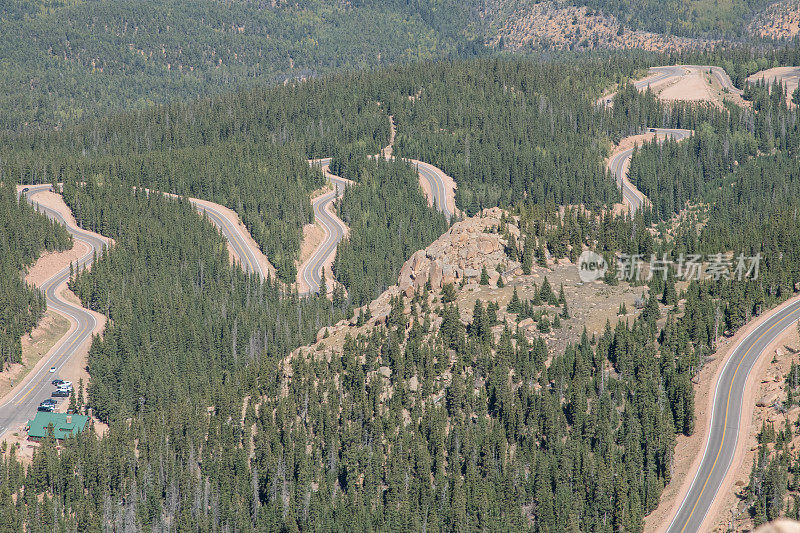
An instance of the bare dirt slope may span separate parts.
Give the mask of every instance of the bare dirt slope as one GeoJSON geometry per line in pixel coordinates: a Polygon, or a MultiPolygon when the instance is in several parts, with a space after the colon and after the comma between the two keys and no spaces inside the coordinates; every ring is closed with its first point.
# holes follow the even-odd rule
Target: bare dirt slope
{"type": "Polygon", "coordinates": [[[783,0],[773,4],[753,19],[748,27],[748,31],[752,34],[761,37],[771,39],[791,39],[800,35],[800,1],[796,0],[783,0]]]}
{"type": "Polygon", "coordinates": [[[800,80],[800,67],[776,67],[756,73],[747,78],[747,82],[755,82],[763,80],[770,84],[778,80],[782,82],[785,86],[787,100],[792,106],[792,94],[798,87],[800,80]]]}
{"type": "Polygon", "coordinates": [[[512,50],[529,49],[592,49],[601,48],[622,49],[637,48],[654,51],[681,50],[708,46],[710,42],[701,40],[662,35],[622,28],[620,22],[613,16],[601,12],[556,1],[535,2],[531,1],[523,1],[506,17],[503,24],[490,40],[490,44],[512,50]]]}

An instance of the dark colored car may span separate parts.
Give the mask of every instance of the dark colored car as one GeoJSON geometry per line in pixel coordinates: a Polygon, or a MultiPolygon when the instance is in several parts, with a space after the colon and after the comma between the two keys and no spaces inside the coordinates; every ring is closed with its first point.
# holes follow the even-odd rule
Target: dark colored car
{"type": "Polygon", "coordinates": [[[63,384],[64,382],[64,380],[60,379],[56,379],[52,380],[51,384],[57,387],[63,384]]]}
{"type": "Polygon", "coordinates": [[[25,193],[29,191],[29,189],[30,188],[26,187],[22,189],[22,192],[25,193]]]}
{"type": "Polygon", "coordinates": [[[54,391],[51,396],[56,397],[69,397],[70,393],[69,391],[59,389],[55,391],[54,391]]]}

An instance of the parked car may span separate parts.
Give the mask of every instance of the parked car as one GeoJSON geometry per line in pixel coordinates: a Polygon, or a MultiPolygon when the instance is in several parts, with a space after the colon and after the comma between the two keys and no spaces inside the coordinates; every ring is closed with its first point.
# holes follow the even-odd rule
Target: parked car
{"type": "Polygon", "coordinates": [[[54,410],[57,404],[57,401],[50,399],[46,399],[38,406],[38,411],[51,412],[54,410]]]}
{"type": "Polygon", "coordinates": [[[29,189],[30,188],[26,187],[22,189],[22,192],[25,193],[29,191],[29,189]]]}
{"type": "Polygon", "coordinates": [[[65,383],[64,380],[60,379],[56,379],[52,380],[51,384],[57,387],[60,386],[65,383]]]}
{"type": "Polygon", "coordinates": [[[57,380],[61,382],[60,384],[57,384],[57,387],[64,388],[69,387],[70,389],[74,386],[73,385],[71,381],[61,380],[57,380]]]}
{"type": "Polygon", "coordinates": [[[71,389],[67,389],[57,388],[52,394],[53,397],[69,397],[71,392],[71,389]]]}

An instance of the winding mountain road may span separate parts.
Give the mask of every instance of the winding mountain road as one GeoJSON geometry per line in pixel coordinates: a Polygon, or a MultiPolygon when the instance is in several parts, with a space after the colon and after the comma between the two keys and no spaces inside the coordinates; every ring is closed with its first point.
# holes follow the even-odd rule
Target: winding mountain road
{"type": "MultiPolygon", "coordinates": [[[[616,154],[609,160],[608,167],[617,181],[618,186],[622,189],[623,195],[630,205],[631,214],[642,208],[646,198],[630,182],[627,178],[628,165],[635,148],[630,148],[616,154]]],[[[692,130],[679,129],[657,128],[651,128],[649,131],[658,135],[662,135],[666,138],[671,138],[677,141],[687,138],[692,134],[692,130]]]]}
{"type": "MultiPolygon", "coordinates": [[[[66,267],[55,274],[43,283],[40,288],[45,294],[48,308],[70,319],[74,327],[60,340],[44,362],[38,364],[32,376],[27,378],[13,390],[13,396],[0,406],[0,436],[21,426],[34,416],[40,403],[50,397],[54,388],[49,381],[58,376],[59,369],[80,349],[89,341],[97,325],[97,320],[93,314],[79,305],[63,299],[60,294],[62,286],[69,280],[70,268],[66,267]],[[55,368],[54,372],[50,372],[51,367],[55,368]]],[[[83,268],[91,264],[95,256],[99,256],[104,248],[108,245],[108,241],[68,223],[57,210],[38,204],[40,210],[49,217],[64,225],[75,240],[86,245],[89,250],[78,260],[78,267],[83,268]]],[[[37,193],[50,190],[50,185],[30,186],[28,191],[24,193],[29,202],[36,204],[33,198],[37,193]]]]}
{"type": "MultiPolygon", "coordinates": [[[[641,90],[671,81],[689,75],[693,71],[701,71],[709,73],[715,78],[723,89],[732,94],[740,96],[744,93],[742,90],[735,87],[730,77],[724,69],[720,67],[711,65],[672,65],[668,66],[658,66],[650,68],[648,76],[642,79],[633,82],[635,88],[641,90]]],[[[611,106],[615,92],[602,97],[597,100],[597,105],[611,106]]]]}
{"type": "MultiPolygon", "coordinates": [[[[750,372],[772,342],[800,319],[800,301],[795,301],[764,314],[758,325],[735,346],[718,376],[714,391],[711,419],[705,447],[698,468],[666,530],[670,533],[700,532],[710,509],[721,488],[734,459],[739,439],[743,400],[750,372]]],[[[677,77],[698,69],[709,72],[727,92],[741,96],[743,91],[735,87],[724,69],[714,66],[678,65],[671,67],[656,67],[650,70],[657,74],[634,83],[639,89],[677,77]]],[[[644,201],[629,184],[626,178],[625,166],[633,153],[631,149],[618,153],[609,161],[609,165],[633,211],[642,207],[644,201]]],[[[659,129],[650,130],[678,140],[691,136],[690,130],[659,129]]]]}
{"type": "Polygon", "coordinates": [[[311,257],[300,266],[299,276],[303,279],[309,289],[307,294],[319,292],[321,286],[324,266],[335,253],[338,245],[344,237],[347,231],[345,224],[334,214],[328,210],[350,182],[329,172],[330,158],[311,160],[311,164],[319,166],[324,174],[333,185],[333,190],[314,199],[312,203],[315,218],[322,226],[325,232],[325,239],[314,251],[311,257]]]}
{"type": "Polygon", "coordinates": [[[800,300],[768,313],[759,325],[745,337],[733,350],[719,375],[714,394],[709,434],[699,467],[681,504],[667,529],[668,533],[684,533],[701,531],[704,520],[714,500],[733,461],[739,439],[743,397],[749,374],[760,357],[764,355],[769,345],[788,328],[794,326],[800,318],[800,300]]]}
{"type": "MultiPolygon", "coordinates": [[[[48,308],[70,319],[74,327],[59,341],[46,360],[38,364],[35,373],[20,384],[9,399],[0,406],[0,438],[6,432],[19,428],[34,416],[41,401],[50,397],[54,389],[50,382],[57,376],[60,368],[88,342],[97,326],[97,320],[92,313],[79,305],[65,300],[59,294],[69,277],[69,267],[66,267],[44,282],[40,288],[45,294],[48,308]],[[52,366],[56,370],[50,373],[52,366]]],[[[200,213],[204,213],[212,223],[218,227],[231,246],[245,272],[255,273],[265,280],[267,273],[257,258],[257,253],[248,242],[241,229],[231,222],[220,206],[190,197],[191,202],[200,213]]],[[[35,194],[52,189],[50,185],[31,185],[24,194],[28,201],[34,204],[49,217],[64,225],[74,239],[86,245],[89,250],[77,261],[80,269],[90,265],[95,257],[108,245],[108,241],[70,223],[57,211],[35,201],[35,194]]]]}
{"type": "Polygon", "coordinates": [[[223,212],[217,207],[208,202],[190,198],[190,201],[200,213],[205,214],[212,223],[219,228],[220,231],[232,247],[234,253],[238,258],[241,265],[245,272],[252,273],[259,275],[262,280],[267,278],[267,273],[257,257],[258,252],[248,243],[240,228],[233,224],[223,212]]]}
{"type": "MultiPolygon", "coordinates": [[[[315,218],[322,225],[325,235],[323,242],[315,249],[311,257],[300,266],[298,272],[298,278],[303,280],[309,290],[305,294],[315,293],[320,290],[324,266],[330,262],[335,254],[337,247],[347,232],[347,227],[329,208],[351,182],[329,172],[331,157],[308,161],[313,166],[319,166],[327,178],[334,186],[334,190],[319,196],[312,201],[315,218]]],[[[448,189],[452,197],[452,188],[447,185],[443,172],[431,164],[415,160],[404,160],[415,166],[421,178],[427,182],[429,187],[435,208],[443,212],[448,219],[452,218],[453,213],[449,205],[455,202],[448,196],[448,189]]],[[[391,144],[380,153],[386,153],[391,146],[391,144]]]]}

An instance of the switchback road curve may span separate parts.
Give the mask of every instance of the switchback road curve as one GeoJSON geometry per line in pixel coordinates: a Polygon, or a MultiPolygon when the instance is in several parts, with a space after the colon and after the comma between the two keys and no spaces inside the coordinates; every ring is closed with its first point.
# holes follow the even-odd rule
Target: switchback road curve
{"type": "Polygon", "coordinates": [[[312,165],[318,165],[334,186],[333,190],[314,199],[312,203],[315,219],[322,225],[326,235],[324,240],[314,251],[312,255],[300,268],[300,275],[309,289],[308,293],[317,293],[321,287],[324,266],[335,253],[337,247],[345,235],[347,228],[339,218],[328,211],[329,206],[337,199],[348,185],[348,181],[328,172],[331,157],[311,161],[312,165]]]}
{"type": "Polygon", "coordinates": [[[218,227],[220,231],[230,244],[235,254],[238,258],[241,266],[245,272],[256,274],[263,280],[267,278],[267,274],[258,259],[255,252],[247,242],[240,229],[235,225],[217,208],[213,206],[208,202],[203,202],[190,198],[189,200],[199,212],[204,213],[213,224],[218,227]]]}
{"type": "MultiPolygon", "coordinates": [[[[67,266],[44,282],[40,288],[45,294],[48,308],[70,319],[76,325],[58,343],[47,359],[38,365],[38,370],[18,387],[16,393],[0,407],[0,436],[21,426],[34,416],[40,403],[51,396],[53,388],[50,382],[60,369],[90,338],[97,325],[96,318],[88,311],[79,305],[71,303],[61,298],[57,292],[62,284],[68,281],[70,270],[67,266]],[[55,367],[55,373],[50,372],[50,367],[55,367]]],[[[83,268],[91,264],[95,256],[99,256],[109,242],[93,234],[68,223],[63,216],[54,210],[39,204],[39,209],[49,217],[64,225],[75,240],[86,245],[89,250],[78,260],[78,267],[83,268]]],[[[32,198],[35,194],[51,189],[50,185],[29,186],[28,191],[24,193],[29,202],[36,203],[32,198]]]]}
{"type": "MultiPolygon", "coordinates": [[[[344,237],[347,229],[343,222],[336,216],[331,214],[328,208],[342,193],[351,182],[329,172],[331,157],[309,161],[312,165],[319,166],[327,178],[335,186],[333,190],[314,199],[312,204],[316,220],[320,222],[325,232],[325,239],[314,251],[312,255],[300,268],[299,275],[309,288],[308,293],[317,293],[321,288],[323,267],[335,253],[338,245],[344,237]]],[[[406,160],[417,169],[421,178],[427,180],[433,199],[433,203],[436,208],[443,212],[449,220],[453,214],[448,206],[447,186],[444,181],[441,171],[434,166],[421,161],[406,160]]]]}
{"type": "Polygon", "coordinates": [[[733,461],[739,437],[744,391],[750,371],[769,346],[786,329],[795,325],[800,317],[800,300],[771,311],[759,326],[750,333],[733,349],[720,374],[715,387],[709,432],[700,465],[678,510],[667,529],[668,533],[684,533],[700,531],[707,514],[733,461]]]}
{"type": "MultiPolygon", "coordinates": [[[[626,165],[632,156],[635,148],[630,148],[614,155],[610,160],[608,166],[616,180],[618,185],[622,190],[624,198],[626,199],[631,207],[631,215],[643,207],[643,198],[631,184],[627,178],[627,169],[626,165]]],[[[677,141],[687,138],[692,134],[692,130],[659,128],[652,128],[648,131],[659,135],[663,135],[667,138],[671,138],[677,141]]]]}
{"type": "MultiPolygon", "coordinates": [[[[709,73],[717,80],[721,87],[730,93],[740,96],[744,93],[742,90],[734,86],[731,79],[725,70],[721,67],[710,65],[673,65],[669,66],[659,66],[650,68],[648,77],[633,82],[634,86],[639,90],[688,75],[692,70],[697,70],[709,73]]],[[[608,106],[612,104],[614,93],[598,98],[597,105],[608,106]]]]}
{"type": "MultiPolygon", "coordinates": [[[[199,212],[207,217],[210,222],[216,226],[230,245],[244,272],[260,275],[262,280],[267,278],[267,273],[258,259],[259,250],[255,250],[248,242],[240,228],[230,220],[223,211],[224,207],[209,201],[186,197],[199,212]]],[[[147,194],[156,193],[178,199],[183,197],[176,194],[150,190],[145,188],[144,190],[147,194]]]]}

